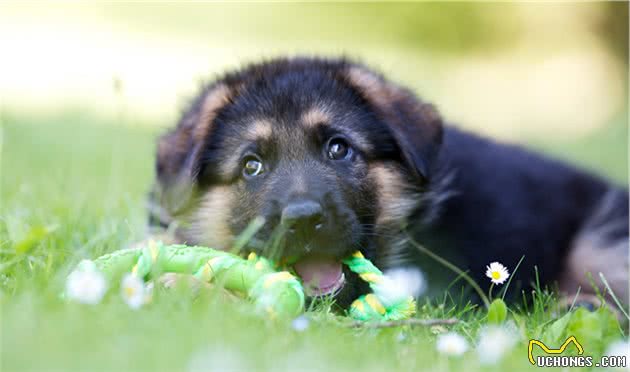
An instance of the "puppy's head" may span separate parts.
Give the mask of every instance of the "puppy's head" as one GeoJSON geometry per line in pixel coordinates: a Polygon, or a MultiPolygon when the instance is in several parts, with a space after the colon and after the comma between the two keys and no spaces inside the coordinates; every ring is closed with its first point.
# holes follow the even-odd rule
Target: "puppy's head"
{"type": "Polygon", "coordinates": [[[226,75],[204,89],[185,114],[176,128],[162,137],[158,145],[157,164],[157,196],[168,221],[176,222],[176,236],[183,242],[228,250],[238,235],[257,217],[265,223],[251,241],[250,248],[281,259],[293,266],[316,295],[336,291],[342,277],[340,259],[354,250],[361,249],[373,257],[387,254],[392,236],[419,207],[421,193],[430,186],[433,162],[441,141],[441,120],[432,107],[419,101],[408,91],[387,81],[364,67],[342,60],[302,59],[283,59],[250,66],[240,71],[226,75]]]}

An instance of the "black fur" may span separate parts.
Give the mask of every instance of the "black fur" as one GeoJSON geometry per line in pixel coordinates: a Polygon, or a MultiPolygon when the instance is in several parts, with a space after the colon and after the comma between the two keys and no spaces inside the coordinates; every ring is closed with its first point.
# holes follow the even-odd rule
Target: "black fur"
{"type": "MultiPolygon", "coordinates": [[[[436,168],[447,170],[451,180],[446,189],[452,195],[442,204],[438,216],[429,225],[417,226],[414,231],[415,238],[437,253],[454,259],[480,283],[488,283],[488,279],[484,277],[486,265],[493,261],[499,261],[513,270],[523,256],[523,261],[515,275],[510,293],[520,295],[519,289],[534,283],[536,265],[539,282],[544,285],[558,279],[565,269],[564,260],[583,224],[592,215],[605,194],[616,187],[593,175],[516,146],[504,145],[463,131],[448,125],[445,129],[444,142],[436,168]]],[[[626,198],[617,202],[617,210],[626,220],[624,235],[628,236],[628,218],[627,191],[619,189],[626,198]]]]}

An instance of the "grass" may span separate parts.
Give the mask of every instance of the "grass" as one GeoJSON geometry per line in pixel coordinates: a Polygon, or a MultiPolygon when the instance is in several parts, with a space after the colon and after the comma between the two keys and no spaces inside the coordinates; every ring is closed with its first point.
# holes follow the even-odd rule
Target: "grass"
{"type": "MultiPolygon", "coordinates": [[[[446,295],[420,303],[419,318],[458,318],[461,322],[452,326],[381,329],[349,329],[324,308],[309,312],[310,326],[303,332],[294,331],[289,322],[264,319],[252,313],[250,304],[223,300],[206,292],[194,301],[185,290],[157,291],[154,303],[138,311],[131,310],[115,295],[107,297],[103,304],[93,307],[63,302],[58,296],[70,267],[83,258],[92,258],[120,248],[143,237],[145,220],[143,204],[152,176],[152,156],[157,127],[120,125],[79,112],[44,120],[4,112],[2,119],[2,131],[0,211],[0,286],[1,334],[0,369],[5,371],[24,370],[102,371],[273,370],[317,370],[486,371],[472,350],[460,358],[449,359],[434,352],[437,334],[450,330],[458,331],[474,344],[480,328],[486,324],[486,311],[446,295]]],[[[563,313],[556,308],[557,299],[543,288],[522,295],[533,300],[509,306],[509,318],[523,337],[500,365],[492,368],[519,370],[533,368],[527,361],[527,338],[540,336],[563,313]]],[[[624,336],[619,326],[613,324],[593,330],[585,350],[600,353],[610,340],[624,336]]],[[[615,163],[609,173],[621,180],[622,172],[615,163]]],[[[603,151],[615,154],[622,150],[612,146],[603,151]]],[[[571,149],[561,153],[571,158],[571,149]]]]}

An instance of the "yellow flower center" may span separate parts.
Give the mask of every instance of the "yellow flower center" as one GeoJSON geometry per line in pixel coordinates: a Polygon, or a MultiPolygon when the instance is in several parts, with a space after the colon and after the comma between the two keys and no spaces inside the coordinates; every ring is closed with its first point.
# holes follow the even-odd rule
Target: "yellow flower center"
{"type": "Polygon", "coordinates": [[[131,287],[126,287],[125,289],[125,293],[127,297],[131,297],[136,293],[135,288],[131,287]]]}
{"type": "Polygon", "coordinates": [[[496,280],[500,279],[500,273],[497,271],[493,271],[491,275],[492,275],[492,278],[496,280]]]}

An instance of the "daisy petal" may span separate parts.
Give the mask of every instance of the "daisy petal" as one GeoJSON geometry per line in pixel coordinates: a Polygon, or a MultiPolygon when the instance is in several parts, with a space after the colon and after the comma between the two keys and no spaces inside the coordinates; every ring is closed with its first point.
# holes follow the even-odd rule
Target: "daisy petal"
{"type": "Polygon", "coordinates": [[[92,305],[97,304],[101,301],[107,289],[106,279],[98,270],[92,261],[84,260],[77,267],[68,277],[66,283],[66,294],[70,299],[84,304],[88,304],[92,305]]]}
{"type": "Polygon", "coordinates": [[[437,351],[444,355],[451,356],[460,356],[468,350],[469,346],[467,340],[461,335],[455,332],[450,332],[448,333],[439,335],[437,341],[436,345],[437,351]]]}
{"type": "Polygon", "coordinates": [[[137,309],[144,305],[147,298],[145,293],[146,289],[144,282],[140,278],[135,275],[131,274],[127,274],[123,279],[121,285],[121,295],[123,299],[128,306],[133,309],[137,309]]]}

